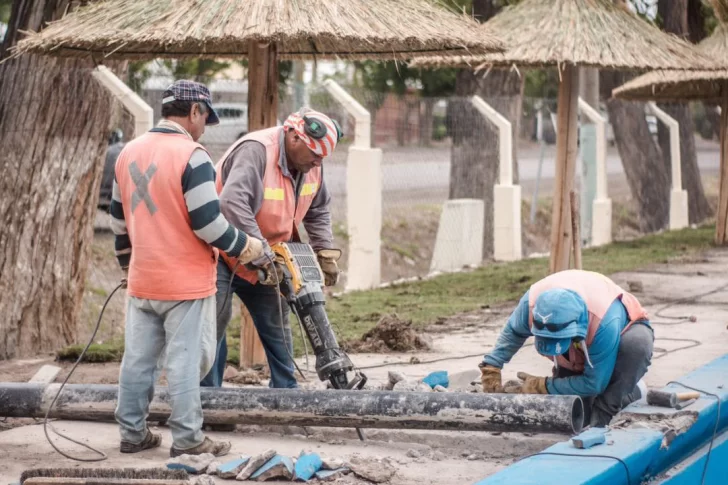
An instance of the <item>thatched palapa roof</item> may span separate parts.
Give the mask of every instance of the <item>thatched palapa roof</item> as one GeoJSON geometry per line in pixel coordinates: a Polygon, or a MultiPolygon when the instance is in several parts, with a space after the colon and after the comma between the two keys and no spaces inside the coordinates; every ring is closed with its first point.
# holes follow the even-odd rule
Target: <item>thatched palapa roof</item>
{"type": "Polygon", "coordinates": [[[693,46],[677,37],[663,32],[632,12],[623,4],[615,5],[612,0],[525,0],[507,8],[483,24],[483,28],[494,33],[505,42],[507,49],[504,54],[489,54],[484,56],[440,57],[417,58],[410,65],[421,67],[470,67],[482,69],[494,66],[510,66],[539,67],[551,65],[572,65],[629,70],[643,70],[664,68],[677,69],[713,69],[713,63],[710,59],[697,53],[693,46]]]}
{"type": "MultiPolygon", "coordinates": [[[[634,79],[617,88],[613,92],[613,96],[624,99],[637,100],[653,100],[666,102],[699,100],[716,101],[723,99],[728,90],[728,70],[708,71],[671,71],[661,70],[648,73],[634,79]]],[[[728,63],[728,25],[722,22],[716,28],[712,35],[698,45],[698,50],[719,62],[728,63]]],[[[722,11],[716,8],[716,12],[720,18],[725,19],[728,9],[722,11]]],[[[725,4],[717,5],[725,8],[725,4]]]]}
{"type": "Polygon", "coordinates": [[[437,0],[102,0],[82,7],[19,42],[15,53],[41,53],[69,57],[84,57],[92,54],[99,58],[133,59],[203,57],[246,57],[250,41],[274,42],[281,58],[404,59],[412,58],[412,52],[421,55],[450,55],[460,53],[483,53],[503,51],[503,46],[499,39],[480,29],[478,24],[466,15],[446,8],[437,0]]]}

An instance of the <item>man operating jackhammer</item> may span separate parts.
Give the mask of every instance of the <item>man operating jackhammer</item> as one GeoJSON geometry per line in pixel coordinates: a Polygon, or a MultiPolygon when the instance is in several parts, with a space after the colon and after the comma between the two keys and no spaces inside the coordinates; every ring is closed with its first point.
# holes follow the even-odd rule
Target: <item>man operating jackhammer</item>
{"type": "Polygon", "coordinates": [[[230,442],[212,441],[202,433],[203,418],[199,382],[212,366],[216,344],[215,305],[217,250],[223,250],[245,262],[259,258],[263,250],[262,242],[231,225],[220,212],[218,195],[214,187],[215,170],[208,154],[197,141],[204,134],[205,126],[218,123],[208,90],[204,85],[189,81],[177,81],[166,90],[162,102],[162,120],[156,127],[127,144],[121,152],[116,163],[110,211],[117,258],[127,277],[127,303],[124,353],[120,372],[118,402],[115,415],[120,427],[122,453],[134,453],[161,446],[161,435],[150,432],[146,424],[151,396],[161,367],[165,368],[172,414],[167,421],[174,439],[169,455],[212,453],[219,457],[230,451],[230,442]]]}
{"type": "Polygon", "coordinates": [[[288,316],[288,305],[280,295],[271,245],[298,239],[298,225],[303,224],[324,275],[326,287],[335,285],[339,275],[337,261],[342,251],[333,248],[329,193],[323,178],[323,159],[332,154],[342,134],[337,123],[322,113],[304,108],[286,118],[283,126],[253,132],[241,138],[230,147],[217,166],[217,186],[220,197],[222,213],[235,225],[251,235],[264,241],[264,254],[252,261],[252,266],[265,269],[266,279],[259,282],[257,272],[237,264],[236,275],[232,277],[237,261],[234,255],[221,253],[217,274],[217,336],[218,344],[215,365],[202,382],[202,386],[221,386],[227,355],[225,332],[231,318],[232,292],[240,298],[250,313],[265,351],[271,375],[270,388],[296,388],[297,383],[294,373],[292,336],[288,316]]]}
{"type": "Polygon", "coordinates": [[[568,270],[553,274],[532,285],[523,296],[499,336],[494,349],[484,357],[480,366],[483,391],[489,393],[513,393],[579,395],[585,400],[585,422],[595,427],[604,427],[622,408],[646,395],[646,388],[641,381],[651,362],[654,338],[646,312],[635,297],[601,274],[579,270],[568,270]],[[518,372],[519,381],[502,384],[501,371],[530,336],[534,336],[536,351],[554,362],[552,377],[540,377],[518,372]]]}

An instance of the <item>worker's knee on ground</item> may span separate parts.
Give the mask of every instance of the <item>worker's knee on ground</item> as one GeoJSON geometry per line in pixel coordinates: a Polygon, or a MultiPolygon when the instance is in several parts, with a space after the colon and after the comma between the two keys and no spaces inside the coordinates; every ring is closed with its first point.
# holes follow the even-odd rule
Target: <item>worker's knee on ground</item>
{"type": "Polygon", "coordinates": [[[619,352],[621,358],[636,358],[643,357],[649,362],[652,356],[654,341],[654,335],[651,328],[643,324],[633,324],[622,336],[620,341],[619,352]]]}

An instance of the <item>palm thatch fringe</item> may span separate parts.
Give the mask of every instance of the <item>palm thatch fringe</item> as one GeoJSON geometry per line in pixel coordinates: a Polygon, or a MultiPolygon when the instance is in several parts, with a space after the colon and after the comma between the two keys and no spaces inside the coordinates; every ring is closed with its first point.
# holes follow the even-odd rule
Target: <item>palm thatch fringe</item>
{"type": "MultiPolygon", "coordinates": [[[[642,75],[615,89],[612,95],[618,98],[634,100],[653,100],[669,102],[692,100],[720,101],[728,88],[728,70],[708,71],[681,71],[659,70],[642,75]]],[[[718,25],[711,36],[701,42],[696,49],[719,62],[728,63],[728,25],[724,23],[718,25]]],[[[716,3],[721,2],[725,5],[726,0],[716,0],[716,3]]]]}
{"type": "Polygon", "coordinates": [[[444,0],[133,0],[101,0],[81,7],[37,33],[31,33],[17,45],[14,54],[39,53],[70,57],[86,57],[126,59],[173,58],[202,58],[247,57],[249,42],[276,43],[280,58],[408,59],[415,55],[452,55],[465,53],[476,54],[503,51],[503,43],[466,15],[445,7],[444,0]]]}
{"type": "Polygon", "coordinates": [[[716,69],[727,66],[715,66],[713,60],[697,52],[693,46],[675,36],[662,32],[655,26],[633,13],[623,4],[616,5],[610,0],[523,0],[516,5],[508,7],[483,25],[484,29],[495,34],[505,42],[507,49],[505,53],[471,57],[464,56],[447,58],[439,57],[417,58],[412,62],[411,66],[430,67],[456,66],[483,69],[494,66],[513,65],[538,67],[550,65],[573,65],[625,70],[674,69],[716,69]]]}

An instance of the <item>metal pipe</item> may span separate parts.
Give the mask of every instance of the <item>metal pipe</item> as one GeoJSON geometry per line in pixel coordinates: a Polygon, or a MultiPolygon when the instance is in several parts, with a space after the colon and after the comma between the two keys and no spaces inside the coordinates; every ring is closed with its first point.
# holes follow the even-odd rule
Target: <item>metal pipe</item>
{"type": "MultiPolygon", "coordinates": [[[[507,394],[433,393],[378,391],[309,390],[234,388],[201,388],[201,399],[206,423],[219,423],[343,427],[486,431],[517,431],[579,433],[583,425],[584,410],[582,400],[576,396],[507,394]]],[[[118,390],[117,386],[74,384],[66,386],[50,416],[54,418],[92,421],[113,420],[118,390]]],[[[19,383],[0,383],[0,416],[15,417],[43,417],[58,390],[59,384],[43,385],[19,383]]],[[[170,410],[167,388],[156,388],[155,396],[150,408],[149,420],[164,420],[169,416],[170,410]]]]}

